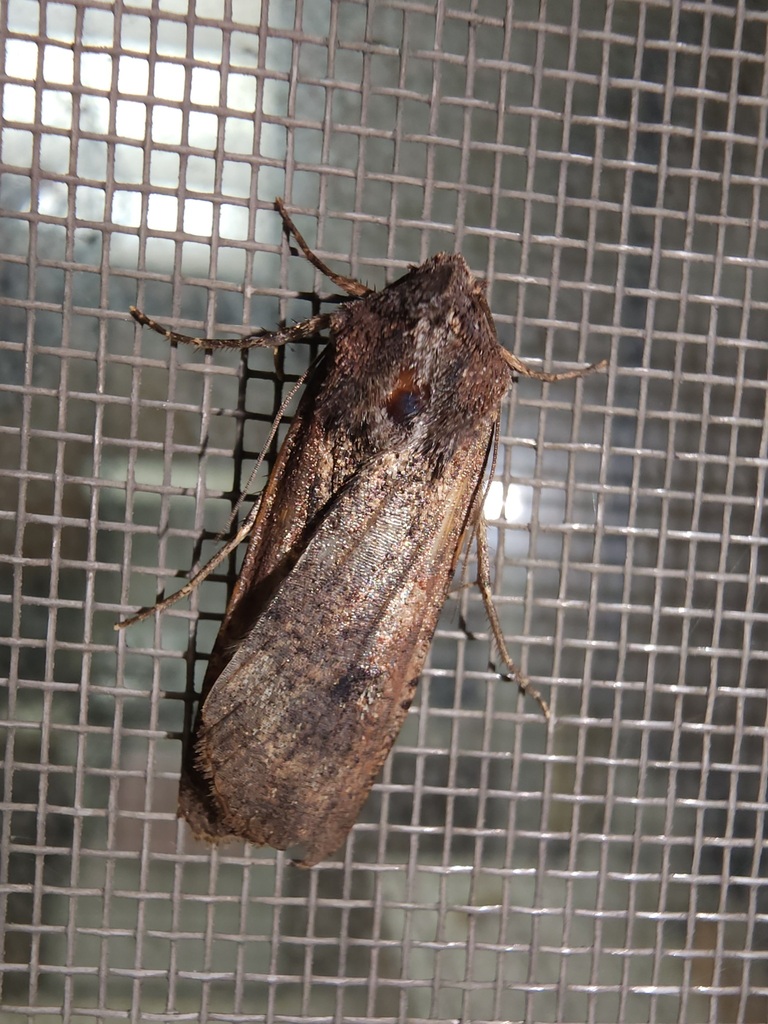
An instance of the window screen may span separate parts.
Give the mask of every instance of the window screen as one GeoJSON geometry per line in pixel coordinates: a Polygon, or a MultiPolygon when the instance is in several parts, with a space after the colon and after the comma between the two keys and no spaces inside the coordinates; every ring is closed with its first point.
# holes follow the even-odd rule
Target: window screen
{"type": "Polygon", "coordinates": [[[768,1019],[766,841],[768,610],[766,527],[768,324],[765,5],[757,2],[412,0],[137,0],[128,3],[10,0],[1,6],[0,245],[0,661],[4,766],[0,868],[3,1022],[540,1022],[760,1022],[768,1019]],[[509,650],[552,706],[551,724],[500,675],[470,553],[448,601],[407,723],[345,846],[318,867],[302,872],[282,853],[237,842],[210,849],[175,815],[182,740],[241,555],[231,557],[184,603],[119,635],[114,622],[176,588],[219,547],[243,490],[240,518],[264,485],[269,464],[258,461],[280,403],[323,343],[290,346],[277,366],[270,351],[207,353],[172,346],[128,318],[131,304],[187,333],[230,336],[332,310],[333,286],[288,246],[272,201],[280,194],[315,250],[334,268],[380,288],[437,251],[460,252],[486,285],[501,344],[541,369],[567,369],[607,358],[607,370],[573,383],[518,382],[503,400],[498,458],[485,503],[496,605],[509,650]]]}

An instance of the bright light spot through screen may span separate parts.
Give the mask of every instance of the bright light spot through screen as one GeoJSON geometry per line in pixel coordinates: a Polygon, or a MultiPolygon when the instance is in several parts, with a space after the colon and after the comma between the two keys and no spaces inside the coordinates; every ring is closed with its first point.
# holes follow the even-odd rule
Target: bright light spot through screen
{"type": "Polygon", "coordinates": [[[505,485],[500,481],[492,481],[488,488],[483,507],[484,516],[488,521],[523,522],[530,513],[531,501],[530,488],[515,484],[505,485]]]}

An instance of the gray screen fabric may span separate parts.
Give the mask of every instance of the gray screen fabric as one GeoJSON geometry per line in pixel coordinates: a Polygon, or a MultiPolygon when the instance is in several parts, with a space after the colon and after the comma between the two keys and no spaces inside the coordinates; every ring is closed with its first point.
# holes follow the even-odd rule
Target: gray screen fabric
{"type": "MultiPolygon", "coordinates": [[[[765,833],[768,600],[765,524],[768,366],[765,4],[700,0],[592,2],[358,0],[137,0],[133,3],[9,0],[0,6],[0,597],[3,753],[0,906],[4,919],[0,1012],[2,1022],[538,1022],[764,1022],[768,1017],[765,833]],[[233,557],[184,604],[119,636],[113,622],[175,587],[217,548],[284,395],[318,348],[292,345],[278,374],[270,351],[207,354],[172,347],[128,319],[131,303],[192,333],[228,333],[302,319],[324,309],[334,287],[286,247],[272,200],[282,194],[309,241],[334,267],[379,287],[438,250],[460,251],[487,286],[502,345],[547,370],[608,358],[609,371],[575,383],[520,382],[503,402],[498,462],[486,501],[496,604],[509,647],[553,707],[552,726],[493,671],[488,625],[476,587],[458,587],[446,606],[416,700],[388,763],[346,846],[314,871],[300,872],[281,854],[236,843],[209,851],[175,817],[181,738],[238,562],[233,557]]],[[[245,507],[266,480],[259,468],[245,507]]]]}

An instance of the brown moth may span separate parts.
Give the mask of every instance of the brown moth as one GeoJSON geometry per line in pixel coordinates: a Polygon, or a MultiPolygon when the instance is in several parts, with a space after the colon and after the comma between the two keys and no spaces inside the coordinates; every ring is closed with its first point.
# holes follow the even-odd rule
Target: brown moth
{"type": "Polygon", "coordinates": [[[278,199],[275,205],[308,260],[356,300],[290,328],[230,341],[194,338],[168,331],[133,308],[134,319],[175,340],[206,348],[280,345],[330,331],[328,346],[308,374],[303,396],[260,500],[232,541],[178,594],[123,624],[134,622],[182,597],[247,535],[248,548],[209,662],[192,735],[184,756],[178,808],[198,837],[213,841],[236,837],[281,849],[302,847],[301,866],[316,865],[339,847],[351,828],[405,719],[464,543],[475,536],[478,547],[479,582],[498,647],[514,681],[546,706],[514,666],[505,646],[491,597],[482,510],[484,471],[493,447],[502,398],[519,374],[550,382],[585,375],[598,365],[559,375],[535,371],[500,347],[483,283],[474,278],[461,255],[439,253],[378,293],[329,269],[312,253],[278,199]]]}

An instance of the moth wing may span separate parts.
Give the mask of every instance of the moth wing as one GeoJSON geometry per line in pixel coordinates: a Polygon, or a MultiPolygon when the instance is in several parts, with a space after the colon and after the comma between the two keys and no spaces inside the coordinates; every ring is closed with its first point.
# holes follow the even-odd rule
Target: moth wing
{"type": "Polygon", "coordinates": [[[414,479],[410,452],[381,455],[377,472],[359,472],[335,499],[294,566],[209,693],[202,708],[197,745],[198,762],[221,814],[220,829],[282,850],[299,843],[305,850],[303,865],[315,864],[340,846],[363,804],[407,713],[450,582],[480,482],[488,448],[488,433],[482,432],[436,477],[414,479]]]}
{"type": "Polygon", "coordinates": [[[328,446],[327,438],[318,430],[314,407],[317,392],[322,386],[328,363],[320,360],[282,444],[255,513],[246,552],[212,651],[209,658],[193,728],[185,737],[179,792],[178,814],[186,819],[198,838],[214,842],[233,838],[231,832],[221,819],[219,808],[211,799],[210,787],[198,764],[195,752],[203,707],[211,690],[274,592],[278,589],[290,563],[289,554],[311,534],[310,521],[317,516],[323,502],[323,478],[317,471],[328,446]]]}

